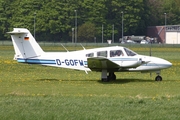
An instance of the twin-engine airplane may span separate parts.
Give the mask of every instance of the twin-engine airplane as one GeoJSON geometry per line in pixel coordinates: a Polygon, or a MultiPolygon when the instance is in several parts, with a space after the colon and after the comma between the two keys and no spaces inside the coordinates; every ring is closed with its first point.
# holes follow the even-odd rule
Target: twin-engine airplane
{"type": "Polygon", "coordinates": [[[157,81],[161,81],[163,79],[160,75],[160,71],[163,69],[171,67],[172,65],[171,63],[165,60],[160,58],[142,55],[139,55],[131,50],[127,48],[118,46],[110,47],[97,48],[93,49],[83,50],[68,52],[44,52],[34,38],[31,33],[27,29],[23,28],[14,28],[12,32],[7,32],[12,35],[11,36],[15,52],[15,54],[14,59],[21,63],[35,64],[46,65],[46,66],[59,67],[72,69],[79,70],[84,70],[87,74],[87,71],[94,71],[101,72],[101,80],[104,81],[116,80],[116,75],[113,73],[118,72],[143,72],[141,73],[148,72],[156,72],[158,76],[154,79],[157,81]]]}

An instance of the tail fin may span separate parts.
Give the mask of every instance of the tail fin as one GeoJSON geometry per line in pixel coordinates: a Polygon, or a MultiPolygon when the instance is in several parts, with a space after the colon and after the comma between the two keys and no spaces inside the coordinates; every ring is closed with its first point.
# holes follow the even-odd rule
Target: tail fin
{"type": "Polygon", "coordinates": [[[14,60],[15,59],[21,58],[26,59],[36,57],[37,57],[44,53],[44,52],[34,38],[30,32],[30,31],[24,28],[14,28],[12,32],[7,32],[12,35],[11,36],[15,52],[14,60]]]}

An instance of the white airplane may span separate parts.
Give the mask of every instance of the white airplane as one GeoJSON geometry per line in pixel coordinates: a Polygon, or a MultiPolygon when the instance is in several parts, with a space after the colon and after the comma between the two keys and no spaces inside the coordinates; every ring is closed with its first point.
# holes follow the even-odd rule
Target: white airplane
{"type": "Polygon", "coordinates": [[[116,76],[113,72],[140,72],[144,73],[149,72],[149,73],[153,72],[157,72],[157,77],[155,79],[156,81],[160,81],[163,79],[160,75],[160,71],[163,69],[168,68],[172,66],[172,64],[166,60],[159,58],[150,56],[140,55],[127,48],[119,46],[90,49],[86,50],[87,49],[77,51],[57,52],[44,52],[34,38],[31,33],[27,29],[23,28],[14,28],[12,32],[7,32],[12,35],[11,36],[15,52],[15,54],[14,59],[18,61],[20,63],[37,64],[55,67],[59,67],[85,71],[87,74],[87,71],[94,71],[101,72],[101,80],[104,81],[116,80],[116,76]]]}

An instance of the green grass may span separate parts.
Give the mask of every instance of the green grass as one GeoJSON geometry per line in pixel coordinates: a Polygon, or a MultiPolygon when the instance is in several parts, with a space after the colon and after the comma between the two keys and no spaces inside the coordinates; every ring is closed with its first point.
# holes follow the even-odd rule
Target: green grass
{"type": "MultiPolygon", "coordinates": [[[[22,64],[12,60],[14,55],[13,46],[0,46],[0,118],[3,120],[11,119],[16,120],[27,120],[38,119],[42,120],[77,119],[101,119],[105,120],[118,119],[132,120],[143,119],[156,119],[167,120],[172,119],[176,120],[180,118],[179,114],[180,110],[180,92],[180,55],[179,57],[180,48],[176,47],[162,46],[153,46],[152,51],[152,55],[166,59],[172,62],[173,66],[169,69],[163,70],[161,74],[163,78],[163,82],[155,82],[154,79],[156,75],[155,73],[150,76],[149,74],[133,73],[116,73],[117,77],[117,81],[112,81],[108,83],[104,83],[100,81],[100,73],[94,72],[90,72],[87,74],[83,71],[78,71],[66,69],[34,65],[22,64]]],[[[149,55],[149,48],[141,46],[130,46],[130,48],[138,53],[149,55]]],[[[45,51],[63,51],[63,49],[56,46],[44,46],[45,51]]],[[[73,47],[66,47],[70,50],[73,50],[73,47]]],[[[81,47],[77,47],[74,49],[82,49],[81,47]]]]}

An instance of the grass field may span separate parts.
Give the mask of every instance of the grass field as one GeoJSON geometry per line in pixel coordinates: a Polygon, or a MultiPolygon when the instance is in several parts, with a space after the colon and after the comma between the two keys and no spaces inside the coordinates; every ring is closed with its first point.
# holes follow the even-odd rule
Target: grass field
{"type": "MultiPolygon", "coordinates": [[[[152,55],[166,59],[173,63],[172,67],[161,72],[163,78],[163,82],[155,82],[154,79],[156,75],[155,73],[150,76],[149,74],[135,73],[116,73],[118,80],[107,83],[100,82],[100,73],[94,72],[90,72],[87,74],[83,71],[77,71],[66,69],[23,64],[13,61],[14,51],[12,45],[6,46],[4,45],[0,47],[0,119],[5,120],[60,120],[58,119],[67,120],[82,120],[86,119],[91,120],[97,119],[110,120],[114,119],[129,120],[145,119],[152,120],[175,120],[180,119],[180,76],[180,48],[177,46],[152,46],[152,55]]],[[[133,50],[140,54],[149,55],[149,48],[141,46],[128,46],[133,50]]],[[[56,46],[45,46],[42,48],[46,51],[61,51],[64,49],[56,46]]],[[[79,47],[67,47],[67,49],[71,50],[83,49],[79,47]]]]}

